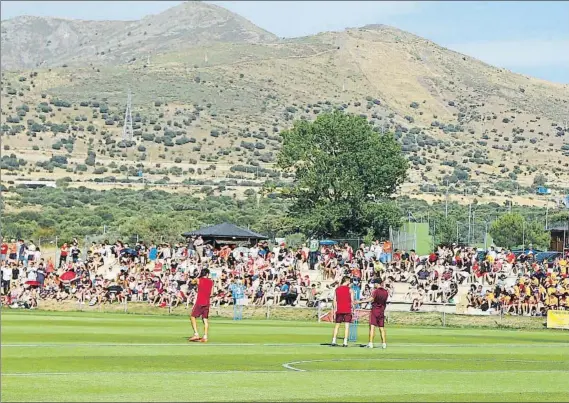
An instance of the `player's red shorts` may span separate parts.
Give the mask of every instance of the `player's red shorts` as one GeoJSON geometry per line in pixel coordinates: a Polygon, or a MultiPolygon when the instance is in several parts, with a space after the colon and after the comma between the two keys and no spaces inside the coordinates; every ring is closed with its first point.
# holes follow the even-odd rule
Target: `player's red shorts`
{"type": "Polygon", "coordinates": [[[370,325],[378,327],[384,327],[384,321],[385,317],[384,315],[384,311],[371,310],[370,315],[369,321],[370,325]]]}
{"type": "Polygon", "coordinates": [[[351,323],[352,321],[352,314],[350,313],[340,313],[336,312],[335,317],[335,323],[351,323]]]}
{"type": "Polygon", "coordinates": [[[199,305],[195,304],[192,310],[191,316],[196,318],[201,317],[204,319],[208,319],[210,306],[208,305],[199,305]]]}

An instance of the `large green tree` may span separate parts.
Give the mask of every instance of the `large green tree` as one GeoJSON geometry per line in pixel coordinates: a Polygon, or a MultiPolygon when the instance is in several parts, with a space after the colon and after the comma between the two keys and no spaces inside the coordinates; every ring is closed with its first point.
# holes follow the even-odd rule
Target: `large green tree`
{"type": "Polygon", "coordinates": [[[550,239],[549,233],[545,231],[544,225],[536,221],[526,221],[522,215],[514,213],[504,215],[493,222],[489,230],[495,244],[500,247],[511,248],[523,246],[527,247],[530,244],[539,249],[547,249],[549,245],[550,239]]]}
{"type": "Polygon", "coordinates": [[[331,236],[362,235],[372,231],[378,236],[387,236],[389,226],[398,225],[401,213],[389,198],[405,178],[408,164],[402,153],[400,146],[390,133],[382,135],[376,132],[365,118],[337,111],[319,115],[315,121],[298,120],[292,128],[282,133],[283,145],[278,156],[278,166],[295,175],[294,184],[286,193],[293,200],[289,213],[305,233],[331,236]]]}

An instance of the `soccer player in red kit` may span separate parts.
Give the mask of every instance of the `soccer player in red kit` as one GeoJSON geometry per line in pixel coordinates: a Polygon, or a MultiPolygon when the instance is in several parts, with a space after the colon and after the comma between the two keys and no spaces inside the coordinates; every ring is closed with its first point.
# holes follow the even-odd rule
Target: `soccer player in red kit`
{"type": "Polygon", "coordinates": [[[336,338],[341,324],[343,322],[345,326],[343,348],[348,346],[349,325],[352,321],[352,310],[354,298],[353,290],[349,287],[350,281],[350,277],[344,276],[341,281],[341,285],[336,288],[333,304],[335,324],[331,346],[337,346],[336,338]]]}
{"type": "Polygon", "coordinates": [[[194,331],[194,335],[188,341],[196,341],[207,342],[209,325],[208,320],[211,296],[213,295],[213,282],[209,277],[210,273],[208,269],[202,269],[197,284],[197,288],[198,288],[196,300],[193,307],[190,318],[192,327],[194,331]],[[204,336],[200,338],[197,327],[196,318],[201,317],[204,324],[204,336]]]}
{"type": "Polygon", "coordinates": [[[382,348],[386,349],[386,336],[384,327],[385,311],[389,296],[389,293],[385,287],[385,280],[376,279],[372,281],[375,285],[375,288],[370,298],[363,300],[357,301],[357,303],[364,303],[371,302],[372,304],[369,321],[370,330],[369,331],[369,344],[365,347],[369,348],[373,348],[373,341],[375,334],[375,327],[379,328],[382,341],[382,348]]]}

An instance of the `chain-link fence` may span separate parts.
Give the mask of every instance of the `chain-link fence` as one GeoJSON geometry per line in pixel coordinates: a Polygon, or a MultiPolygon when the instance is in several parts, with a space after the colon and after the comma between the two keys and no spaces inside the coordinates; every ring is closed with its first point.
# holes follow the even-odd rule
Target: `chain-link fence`
{"type": "Polygon", "coordinates": [[[417,223],[413,223],[400,229],[396,229],[390,228],[390,234],[389,238],[393,246],[393,250],[403,250],[407,251],[412,250],[417,250],[417,243],[418,239],[417,232],[417,223]]]}

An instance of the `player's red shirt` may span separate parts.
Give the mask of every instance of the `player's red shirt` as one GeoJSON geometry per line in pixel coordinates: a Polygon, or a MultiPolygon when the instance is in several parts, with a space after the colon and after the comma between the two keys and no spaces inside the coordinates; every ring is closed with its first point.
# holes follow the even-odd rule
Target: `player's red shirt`
{"type": "Polygon", "coordinates": [[[211,292],[213,287],[213,281],[208,278],[204,277],[199,279],[198,286],[198,290],[197,294],[196,305],[210,305],[211,292]]]}
{"type": "Polygon", "coordinates": [[[372,311],[384,311],[386,306],[389,294],[387,290],[383,288],[376,288],[372,293],[372,311]]]}
{"type": "Polygon", "coordinates": [[[336,312],[340,314],[348,314],[352,312],[352,304],[350,291],[350,287],[345,285],[340,285],[342,286],[337,287],[335,291],[336,301],[336,312]]]}
{"type": "Polygon", "coordinates": [[[8,250],[8,244],[6,243],[2,243],[0,247],[0,254],[5,255],[7,254],[8,250]]]}

